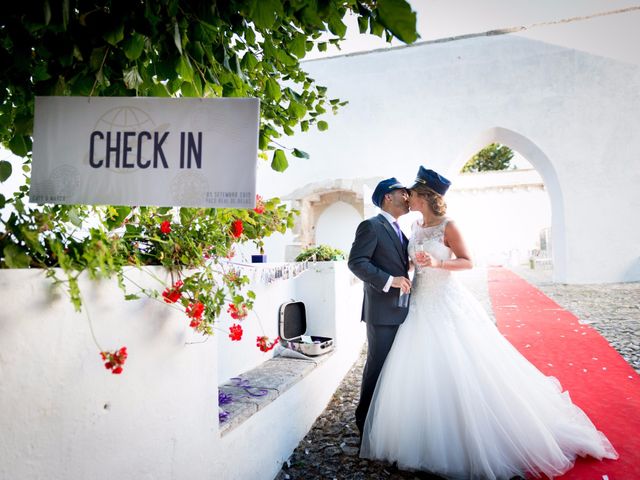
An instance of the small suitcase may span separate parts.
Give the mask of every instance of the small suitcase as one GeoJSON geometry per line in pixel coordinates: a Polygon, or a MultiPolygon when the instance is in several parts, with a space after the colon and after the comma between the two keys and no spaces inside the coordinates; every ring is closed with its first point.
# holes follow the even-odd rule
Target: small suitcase
{"type": "Polygon", "coordinates": [[[304,303],[299,301],[284,302],[280,307],[279,314],[279,328],[280,344],[284,347],[309,356],[318,356],[330,352],[334,347],[334,343],[333,338],[317,336],[310,336],[311,343],[303,341],[307,329],[306,316],[306,311],[304,303]]]}

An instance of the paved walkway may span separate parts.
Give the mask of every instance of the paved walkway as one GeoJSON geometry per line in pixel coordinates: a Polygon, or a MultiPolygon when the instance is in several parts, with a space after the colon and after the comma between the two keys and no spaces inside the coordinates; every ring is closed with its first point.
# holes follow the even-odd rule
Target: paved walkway
{"type": "MultiPolygon", "coordinates": [[[[399,471],[386,463],[375,462],[359,459],[357,453],[358,434],[354,421],[354,411],[357,403],[366,350],[345,377],[326,409],[318,418],[312,428],[277,475],[276,480],[303,480],[358,479],[366,480],[429,479],[435,480],[441,477],[420,473],[399,471]]],[[[537,287],[561,306],[575,314],[582,323],[587,323],[600,332],[640,374],[640,283],[597,285],[568,285],[552,284],[549,270],[532,270],[516,267],[515,272],[537,287]]],[[[490,306],[487,290],[486,271],[482,269],[475,269],[469,272],[460,272],[461,278],[488,310],[490,306]]]]}

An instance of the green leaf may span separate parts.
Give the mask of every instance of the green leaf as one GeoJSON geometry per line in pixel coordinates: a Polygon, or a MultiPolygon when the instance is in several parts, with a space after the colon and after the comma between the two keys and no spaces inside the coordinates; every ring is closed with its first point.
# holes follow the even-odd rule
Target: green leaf
{"type": "Polygon", "coordinates": [[[2,194],[0,194],[0,209],[5,207],[6,203],[6,199],[4,195],[2,194]]]}
{"type": "Polygon", "coordinates": [[[325,42],[321,42],[317,44],[318,50],[321,52],[325,52],[327,49],[327,43],[325,42]]]}
{"type": "Polygon", "coordinates": [[[372,19],[371,17],[369,27],[370,25],[370,33],[379,37],[381,37],[384,32],[384,25],[377,21],[373,18],[372,19]]]}
{"type": "Polygon", "coordinates": [[[69,221],[74,225],[79,228],[83,227],[82,226],[82,221],[80,217],[79,218],[79,213],[78,209],[74,207],[70,209],[68,213],[69,221]]]}
{"type": "Polygon", "coordinates": [[[298,119],[303,119],[306,114],[307,110],[305,106],[293,100],[291,100],[289,106],[288,111],[294,116],[298,119]]]}
{"type": "Polygon", "coordinates": [[[15,135],[10,141],[8,146],[12,153],[20,157],[26,156],[28,152],[28,148],[23,135],[15,135]]]}
{"type": "Polygon", "coordinates": [[[284,16],[281,0],[251,0],[250,5],[250,14],[256,26],[260,29],[269,29],[273,27],[277,15],[284,16]]]}
{"type": "Polygon", "coordinates": [[[51,76],[48,72],[47,69],[47,65],[42,64],[38,64],[33,70],[32,74],[32,78],[34,82],[37,82],[47,80],[51,78],[51,76]]]}
{"type": "Polygon", "coordinates": [[[178,64],[176,68],[176,72],[181,76],[184,81],[191,82],[193,81],[193,74],[194,76],[193,68],[188,58],[182,55],[179,59],[178,64]]]}
{"type": "Polygon", "coordinates": [[[114,46],[118,44],[119,42],[123,40],[124,36],[124,24],[122,23],[103,35],[103,39],[108,43],[114,46]]]}
{"type": "Polygon", "coordinates": [[[89,62],[90,67],[93,71],[97,71],[101,68],[103,60],[105,56],[106,48],[108,47],[102,47],[98,48],[94,48],[91,52],[89,62]]]}
{"type": "Polygon", "coordinates": [[[18,245],[10,244],[5,247],[3,251],[5,264],[10,268],[28,268],[31,262],[31,257],[24,253],[18,245]]]}
{"type": "Polygon", "coordinates": [[[169,97],[170,95],[165,85],[158,83],[154,83],[151,87],[150,91],[152,96],[159,97],[169,97]]]}
{"type": "Polygon", "coordinates": [[[306,36],[302,34],[297,34],[288,45],[289,48],[294,55],[299,58],[303,58],[306,54],[306,36]]]}
{"type": "Polygon", "coordinates": [[[135,65],[128,70],[123,71],[123,80],[127,88],[132,89],[137,89],[144,82],[140,75],[138,71],[137,65],[135,65]]]}
{"type": "Polygon", "coordinates": [[[416,13],[412,12],[409,3],[405,0],[379,0],[377,9],[379,16],[380,22],[396,36],[405,43],[412,43],[417,40],[418,36],[416,29],[416,13]]]}
{"type": "Polygon", "coordinates": [[[361,17],[358,17],[358,22],[359,30],[360,34],[363,34],[367,32],[369,22],[368,17],[359,16],[361,17]]]}
{"type": "Polygon", "coordinates": [[[256,38],[255,33],[251,27],[248,27],[245,33],[245,39],[248,45],[254,45],[256,40],[256,38]]]}
{"type": "Polygon", "coordinates": [[[144,48],[145,38],[142,34],[134,33],[125,41],[123,46],[126,57],[130,60],[135,60],[139,58],[144,48]]]}
{"type": "Polygon", "coordinates": [[[182,45],[182,40],[181,38],[179,26],[177,22],[174,22],[174,33],[173,37],[174,39],[174,43],[176,46],[181,56],[183,54],[182,45]]]}
{"type": "Polygon", "coordinates": [[[271,168],[276,171],[281,172],[285,171],[288,167],[288,162],[284,151],[278,148],[274,153],[271,164],[271,168]]]}
{"type": "Polygon", "coordinates": [[[282,93],[279,85],[277,81],[272,78],[268,78],[266,85],[265,92],[269,98],[274,99],[272,100],[278,101],[282,97],[282,93]]]}
{"type": "Polygon", "coordinates": [[[136,300],[142,298],[138,295],[134,294],[128,294],[126,295],[125,296],[125,300],[129,301],[132,300],[136,300]]]}
{"type": "Polygon", "coordinates": [[[11,163],[5,160],[1,160],[3,161],[0,161],[0,182],[5,182],[11,175],[12,171],[12,167],[11,163]]]}
{"type": "Polygon", "coordinates": [[[325,121],[318,121],[317,124],[317,128],[321,131],[326,131],[328,128],[328,123],[325,121]]]}
{"type": "Polygon", "coordinates": [[[309,159],[310,157],[308,153],[303,151],[296,148],[294,148],[293,153],[294,156],[298,158],[309,159]]]}
{"type": "Polygon", "coordinates": [[[329,30],[334,34],[342,38],[345,36],[347,30],[347,26],[343,23],[339,15],[335,14],[330,16],[328,23],[329,30]]]}
{"type": "Polygon", "coordinates": [[[183,82],[181,87],[180,88],[183,97],[197,97],[200,95],[198,95],[194,86],[193,83],[189,82],[183,82]]]}

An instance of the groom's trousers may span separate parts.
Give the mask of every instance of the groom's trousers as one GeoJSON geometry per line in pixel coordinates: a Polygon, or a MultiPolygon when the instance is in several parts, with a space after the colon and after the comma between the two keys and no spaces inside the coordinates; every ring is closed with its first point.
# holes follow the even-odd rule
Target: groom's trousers
{"type": "Polygon", "coordinates": [[[367,322],[367,335],[368,349],[367,358],[363,374],[359,404],[356,409],[356,425],[362,436],[366,418],[378,378],[388,353],[393,343],[399,325],[372,325],[367,322]]]}

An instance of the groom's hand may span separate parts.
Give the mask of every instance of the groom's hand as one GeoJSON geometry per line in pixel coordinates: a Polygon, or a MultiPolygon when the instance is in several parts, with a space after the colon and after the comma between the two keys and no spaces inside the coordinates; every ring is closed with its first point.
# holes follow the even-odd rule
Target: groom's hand
{"type": "Polygon", "coordinates": [[[391,285],[392,287],[399,288],[405,293],[409,293],[411,288],[411,283],[409,279],[405,277],[393,277],[393,279],[391,285]]]}

